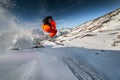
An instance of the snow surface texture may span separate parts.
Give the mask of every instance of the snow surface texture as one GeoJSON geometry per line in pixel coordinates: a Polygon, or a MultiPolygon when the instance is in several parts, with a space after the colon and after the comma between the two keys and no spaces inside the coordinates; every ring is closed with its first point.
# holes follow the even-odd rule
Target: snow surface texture
{"type": "MultiPolygon", "coordinates": [[[[36,29],[26,33],[13,32],[0,34],[0,41],[3,43],[0,43],[0,50],[2,54],[0,54],[0,80],[120,80],[120,51],[120,45],[119,43],[120,39],[120,35],[119,26],[112,30],[111,31],[112,25],[111,28],[107,28],[107,26],[103,26],[99,28],[95,29],[90,29],[91,31],[88,30],[89,27],[92,27],[88,24],[98,24],[98,22],[103,23],[104,23],[102,19],[106,19],[106,15],[93,21],[95,21],[96,22],[91,21],[84,24],[82,25],[88,25],[87,29],[81,25],[80,27],[75,28],[67,34],[61,36],[57,38],[56,37],[56,42],[60,43],[64,43],[64,45],[65,46],[56,44],[56,43],[45,40],[43,42],[41,39],[45,36],[41,36],[42,33],[40,32],[36,29]],[[46,48],[23,49],[31,46],[36,42],[41,43],[41,41],[42,41],[42,45],[46,48]],[[12,41],[12,47],[21,47],[22,49],[20,50],[8,50],[8,45],[9,47],[12,41]]],[[[120,10],[119,9],[107,15],[111,15],[114,13],[116,14],[116,12],[120,10]]],[[[114,20],[119,20],[117,16],[114,20]]],[[[107,23],[107,24],[111,24],[111,20],[107,23]]],[[[116,23],[115,26],[119,25],[120,24],[116,23]]],[[[117,13],[117,15],[115,16],[120,15],[117,13]]]]}
{"type": "Polygon", "coordinates": [[[120,54],[119,53],[120,51],[104,50],[86,49],[85,48],[71,47],[73,46],[69,47],[65,46],[65,47],[59,45],[59,46],[53,43],[48,41],[43,44],[45,47],[46,48],[32,49],[27,49],[15,51],[9,51],[9,54],[5,54],[0,56],[0,80],[42,80],[114,80],[112,79],[119,80],[120,78],[120,68],[119,70],[120,64],[119,58],[120,54]]]}

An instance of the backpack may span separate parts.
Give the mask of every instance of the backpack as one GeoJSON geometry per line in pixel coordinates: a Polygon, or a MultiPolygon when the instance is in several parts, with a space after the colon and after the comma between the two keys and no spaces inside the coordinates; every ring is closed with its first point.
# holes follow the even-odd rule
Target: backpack
{"type": "Polygon", "coordinates": [[[50,16],[48,16],[43,19],[43,24],[46,24],[51,25],[50,22],[51,19],[52,21],[52,17],[50,16]]]}

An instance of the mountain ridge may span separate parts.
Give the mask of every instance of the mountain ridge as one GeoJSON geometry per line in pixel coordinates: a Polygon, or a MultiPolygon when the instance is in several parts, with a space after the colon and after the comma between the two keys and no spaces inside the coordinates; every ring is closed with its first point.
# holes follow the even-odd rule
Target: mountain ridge
{"type": "Polygon", "coordinates": [[[115,10],[114,11],[102,16],[102,17],[97,18],[94,20],[89,21],[83,24],[72,29],[72,31],[66,34],[59,37],[58,40],[58,41],[63,42],[63,43],[68,45],[75,46],[77,45],[79,47],[99,49],[119,50],[120,48],[120,8],[115,10]]]}
{"type": "MultiPolygon", "coordinates": [[[[77,29],[78,30],[79,28],[79,32],[83,32],[82,31],[86,32],[90,32],[95,31],[99,28],[102,28],[106,26],[105,24],[110,22],[112,19],[113,18],[118,15],[119,16],[120,16],[120,8],[119,8],[111,12],[109,12],[109,13],[97,18],[93,20],[88,21],[76,27],[71,31],[73,31],[77,29]]],[[[120,18],[118,17],[117,16],[118,20],[119,22],[120,20],[120,18]]],[[[120,28],[120,27],[119,26],[119,28],[120,28]]]]}

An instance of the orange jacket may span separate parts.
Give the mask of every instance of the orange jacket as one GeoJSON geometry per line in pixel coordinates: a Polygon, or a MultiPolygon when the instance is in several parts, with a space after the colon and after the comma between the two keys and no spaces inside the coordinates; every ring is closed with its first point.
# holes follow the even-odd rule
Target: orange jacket
{"type": "Polygon", "coordinates": [[[50,22],[51,26],[47,24],[43,24],[42,27],[43,30],[47,32],[48,32],[53,29],[56,30],[56,24],[54,20],[51,20],[50,22]]]}
{"type": "Polygon", "coordinates": [[[54,37],[55,36],[57,32],[56,28],[56,24],[54,20],[51,20],[50,23],[52,25],[44,24],[42,25],[42,29],[46,32],[48,32],[50,37],[54,37]]]}

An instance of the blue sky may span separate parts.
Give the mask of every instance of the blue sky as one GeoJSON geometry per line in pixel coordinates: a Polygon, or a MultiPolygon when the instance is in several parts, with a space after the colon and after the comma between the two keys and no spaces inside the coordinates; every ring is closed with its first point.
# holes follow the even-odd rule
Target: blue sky
{"type": "MultiPolygon", "coordinates": [[[[44,17],[45,16],[49,15],[53,16],[53,17],[57,23],[57,27],[59,28],[64,27],[73,27],[81,24],[85,22],[96,18],[101,16],[114,10],[120,7],[120,0],[11,0],[14,2],[15,6],[11,8],[6,8],[19,19],[21,23],[29,22],[34,23],[42,24],[42,20],[44,17]]],[[[4,7],[6,6],[1,6],[4,7]]],[[[35,26],[30,26],[33,27],[35,26]]]]}

